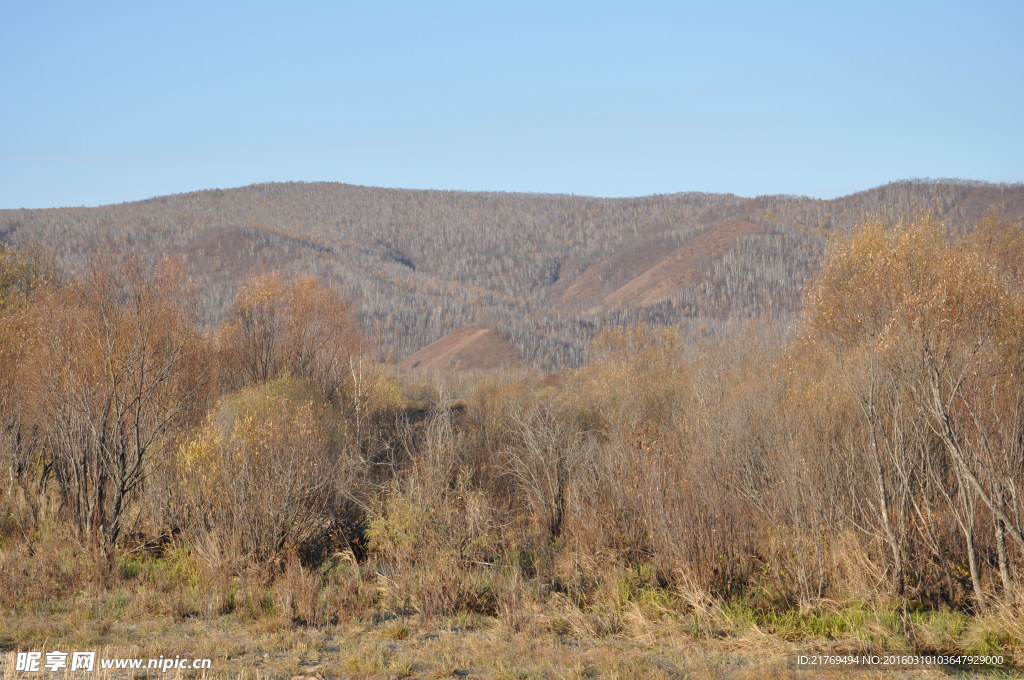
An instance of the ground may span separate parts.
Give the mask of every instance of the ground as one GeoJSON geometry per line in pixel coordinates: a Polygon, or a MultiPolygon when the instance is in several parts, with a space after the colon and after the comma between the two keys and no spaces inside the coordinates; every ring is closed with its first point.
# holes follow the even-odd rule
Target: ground
{"type": "MultiPolygon", "coordinates": [[[[105,619],[56,626],[43,615],[0,619],[0,629],[16,634],[21,649],[52,650],[97,650],[100,657],[150,657],[177,655],[212,659],[212,670],[202,672],[180,671],[96,671],[92,673],[16,673],[14,651],[7,653],[0,678],[90,677],[94,678],[191,677],[364,679],[453,678],[521,680],[605,678],[700,679],[816,678],[829,677],[846,680],[861,678],[1022,677],[1010,671],[958,672],[951,669],[810,671],[794,668],[795,655],[824,649],[842,650],[842,644],[833,642],[829,647],[785,642],[774,636],[749,632],[738,638],[698,639],[674,624],[641,622],[630,627],[628,635],[582,636],[571,631],[522,629],[517,631],[494,618],[467,614],[452,618],[378,617],[313,628],[278,619],[242,621],[232,616],[174,621],[159,619],[123,623],[105,619]]],[[[3,633],[0,642],[10,651],[13,640],[3,633]]]]}

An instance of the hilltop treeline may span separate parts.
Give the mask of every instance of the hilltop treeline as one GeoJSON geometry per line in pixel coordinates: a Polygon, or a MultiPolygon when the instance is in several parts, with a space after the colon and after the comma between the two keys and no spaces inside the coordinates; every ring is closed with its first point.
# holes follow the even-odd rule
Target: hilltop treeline
{"type": "MultiPolygon", "coordinates": [[[[598,635],[622,630],[634,608],[668,617],[742,610],[766,628],[837,601],[899,607],[906,645],[933,650],[968,649],[957,628],[940,640],[911,633],[933,610],[1004,616],[994,648],[1014,649],[1022,638],[1018,610],[1024,541],[1024,240],[1022,225],[989,218],[959,236],[931,217],[866,222],[832,243],[792,338],[753,328],[731,339],[688,348],[676,329],[637,324],[600,332],[586,365],[554,374],[493,375],[441,385],[391,377],[369,357],[348,302],[323,282],[272,275],[250,278],[215,331],[200,332],[194,294],[180,266],[94,265],[80,277],[61,280],[41,255],[4,251],[0,308],[0,453],[5,477],[0,509],[0,605],[16,610],[75,596],[84,581],[129,590],[149,616],[286,615],[313,626],[373,612],[416,612],[433,617],[474,611],[517,627],[539,611],[573,612],[570,624],[598,635]]],[[[713,635],[725,621],[711,617],[713,635]]]]}
{"type": "Polygon", "coordinates": [[[630,199],[598,199],[574,196],[391,190],[322,183],[270,184],[178,195],[107,207],[0,211],[0,243],[39,243],[53,250],[60,272],[76,276],[85,272],[98,254],[136,254],[151,267],[168,254],[185,257],[187,273],[200,283],[200,312],[205,323],[221,320],[246,278],[254,271],[279,269],[290,276],[314,275],[332,283],[357,304],[361,322],[381,357],[401,358],[466,325],[494,327],[529,361],[546,369],[582,364],[592,339],[603,329],[640,322],[677,327],[689,337],[698,329],[712,338],[751,319],[765,318],[790,326],[801,306],[804,283],[817,269],[827,235],[848,229],[872,215],[890,218],[913,211],[930,211],[960,233],[993,207],[1010,218],[1024,217],[1024,193],[1020,186],[954,182],[902,182],[830,201],[775,195],[748,199],[730,195],[689,193],[630,199]],[[746,220],[754,229],[719,249],[693,253],[695,271],[643,306],[617,307],[565,298],[565,290],[590,270],[591,279],[629,281],[666,254],[733,220],[746,220]],[[598,277],[590,268],[606,266],[598,277]]]}

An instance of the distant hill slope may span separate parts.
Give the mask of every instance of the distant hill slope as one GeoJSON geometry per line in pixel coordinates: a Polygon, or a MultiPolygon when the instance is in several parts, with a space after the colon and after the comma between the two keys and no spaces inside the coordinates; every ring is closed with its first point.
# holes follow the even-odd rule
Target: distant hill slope
{"type": "Polygon", "coordinates": [[[469,327],[453,332],[421,349],[401,362],[404,367],[429,371],[435,371],[448,369],[481,370],[511,367],[521,365],[522,361],[512,345],[492,329],[469,327]]]}
{"type": "Polygon", "coordinates": [[[652,267],[640,273],[627,283],[603,298],[602,302],[606,307],[619,308],[629,304],[648,305],[669,297],[677,291],[693,286],[702,280],[706,273],[706,264],[718,259],[734,248],[740,238],[756,234],[762,231],[761,227],[747,220],[736,219],[694,236],[652,267]]]}
{"type": "Polygon", "coordinates": [[[183,257],[200,284],[201,301],[211,322],[222,316],[244,277],[263,268],[325,276],[355,300],[365,329],[386,357],[408,357],[438,338],[467,327],[491,327],[529,363],[545,367],[579,363],[594,333],[610,325],[641,320],[720,334],[733,321],[764,316],[785,324],[799,307],[805,281],[816,269],[827,236],[875,214],[886,216],[918,211],[936,212],[958,229],[965,229],[990,209],[1015,219],[1024,216],[1024,186],[958,181],[905,181],[827,201],[793,196],[743,198],[727,194],[686,193],[619,200],[556,195],[393,190],[328,183],[282,183],[188,193],[105,207],[0,211],[0,240],[15,243],[34,241],[54,249],[61,269],[75,274],[92,258],[137,254],[150,261],[169,255],[183,257]]]}

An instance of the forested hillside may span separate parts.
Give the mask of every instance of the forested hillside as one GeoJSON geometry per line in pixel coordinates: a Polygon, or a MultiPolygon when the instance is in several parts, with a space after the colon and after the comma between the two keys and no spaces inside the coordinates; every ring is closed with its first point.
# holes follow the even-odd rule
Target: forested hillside
{"type": "Polygon", "coordinates": [[[883,217],[919,212],[936,213],[956,233],[975,223],[988,209],[1008,218],[1024,217],[1024,186],[954,181],[911,181],[896,183],[830,201],[788,196],[742,198],[727,194],[688,193],[625,199],[598,199],[578,196],[397,190],[324,183],[268,184],[176,195],[106,207],[0,211],[0,242],[18,245],[33,241],[53,250],[58,267],[67,274],[79,274],[98,257],[137,253],[153,263],[167,255],[185,257],[187,273],[199,281],[204,314],[209,323],[222,319],[246,275],[262,270],[280,270],[287,275],[316,275],[336,284],[355,304],[362,325],[383,358],[398,360],[457,330],[468,327],[492,327],[528,361],[543,368],[580,364],[592,339],[603,328],[640,321],[676,326],[685,334],[719,335],[734,323],[765,315],[787,327],[801,304],[806,278],[816,271],[827,236],[874,215],[883,217]]]}

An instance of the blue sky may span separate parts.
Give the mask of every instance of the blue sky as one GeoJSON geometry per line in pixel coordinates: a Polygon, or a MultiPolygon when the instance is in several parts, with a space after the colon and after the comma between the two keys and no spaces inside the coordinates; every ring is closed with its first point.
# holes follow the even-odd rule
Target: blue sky
{"type": "Polygon", "coordinates": [[[391,187],[552,192],[619,197],[696,190],[752,195],[786,193],[831,197],[910,177],[953,177],[1019,183],[1024,161],[1024,2],[859,2],[855,3],[515,2],[97,2],[4,2],[0,46],[0,208],[104,204],[205,188],[238,186],[263,181],[322,180],[391,187]]]}

